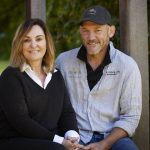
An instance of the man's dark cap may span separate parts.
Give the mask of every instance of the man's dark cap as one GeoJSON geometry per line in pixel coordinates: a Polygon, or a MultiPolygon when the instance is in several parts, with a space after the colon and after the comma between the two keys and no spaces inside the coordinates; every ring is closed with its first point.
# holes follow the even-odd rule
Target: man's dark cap
{"type": "Polygon", "coordinates": [[[81,19],[79,23],[80,25],[84,22],[86,21],[90,21],[95,23],[100,24],[102,25],[107,24],[111,25],[112,23],[111,16],[107,9],[101,6],[95,6],[88,8],[84,11],[81,19]]]}

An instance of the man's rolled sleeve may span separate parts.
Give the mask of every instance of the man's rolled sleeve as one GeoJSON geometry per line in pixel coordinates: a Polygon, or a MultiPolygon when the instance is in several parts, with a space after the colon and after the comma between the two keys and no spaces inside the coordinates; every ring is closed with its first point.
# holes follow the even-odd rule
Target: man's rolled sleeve
{"type": "Polygon", "coordinates": [[[134,65],[134,66],[130,72],[129,71],[128,75],[125,80],[123,85],[121,98],[120,100],[121,112],[121,116],[120,114],[119,119],[114,125],[114,127],[119,127],[125,130],[128,134],[131,137],[134,133],[138,125],[140,119],[142,108],[142,92],[141,81],[141,77],[140,72],[137,66],[138,65],[134,65]]]}

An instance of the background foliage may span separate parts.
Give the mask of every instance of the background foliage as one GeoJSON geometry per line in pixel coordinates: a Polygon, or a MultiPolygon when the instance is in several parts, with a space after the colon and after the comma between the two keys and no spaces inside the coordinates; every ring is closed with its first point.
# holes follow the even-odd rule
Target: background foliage
{"type": "MultiPolygon", "coordinates": [[[[55,43],[56,49],[57,54],[58,54],[63,51],[64,51],[80,46],[81,42],[80,37],[78,31],[78,22],[84,9],[92,5],[99,5],[97,4],[104,6],[109,10],[113,17],[113,20],[117,28],[117,30],[116,34],[114,38],[115,45],[119,48],[120,44],[119,39],[119,0],[86,0],[46,0],[46,14],[47,22],[49,29],[52,34],[55,43]]],[[[0,24],[1,22],[0,29],[0,60],[7,60],[9,57],[11,46],[11,42],[13,38],[15,32],[18,26],[25,18],[25,0],[17,0],[13,1],[7,0],[1,0],[0,5],[0,24]]],[[[150,0],[148,0],[148,8],[150,8],[150,0]]],[[[150,12],[147,14],[150,15],[150,12]]],[[[149,42],[150,43],[150,39],[149,42]]],[[[149,45],[150,48],[150,44],[149,45]]]]}
{"type": "MultiPolygon", "coordinates": [[[[116,25],[118,25],[119,11],[118,4],[118,0],[93,0],[85,0],[87,1],[79,0],[72,0],[70,3],[70,0],[47,0],[47,22],[49,26],[50,31],[51,31],[54,38],[55,43],[57,51],[57,53],[59,53],[63,51],[68,50],[81,45],[81,42],[78,30],[78,23],[80,19],[82,13],[84,9],[90,6],[95,5],[102,5],[109,9],[113,17],[113,19],[116,25]]],[[[115,39],[116,43],[119,44],[119,35],[118,33],[115,39]]]]}
{"type": "Polygon", "coordinates": [[[14,33],[17,27],[25,18],[25,12],[24,1],[20,0],[11,1],[9,0],[1,0],[0,3],[0,25],[1,23],[0,28],[0,59],[8,59],[10,52],[11,42],[14,35],[14,33]]]}

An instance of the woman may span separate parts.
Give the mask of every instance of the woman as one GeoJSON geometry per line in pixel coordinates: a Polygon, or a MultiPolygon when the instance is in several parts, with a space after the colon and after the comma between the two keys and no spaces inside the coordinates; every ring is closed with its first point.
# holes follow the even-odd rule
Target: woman
{"type": "Polygon", "coordinates": [[[65,148],[71,150],[80,145],[75,143],[78,139],[73,137],[71,138],[67,136],[67,131],[72,130],[78,131],[77,127],[76,122],[75,114],[70,102],[62,76],[59,71],[54,68],[54,47],[53,43],[52,38],[45,24],[42,20],[38,19],[29,19],[24,22],[18,29],[14,37],[12,44],[12,49],[10,59],[10,66],[5,69],[2,74],[0,78],[0,149],[3,150],[9,149],[22,150],[64,150],[65,148]],[[62,138],[65,134],[66,139],[62,138]]]}

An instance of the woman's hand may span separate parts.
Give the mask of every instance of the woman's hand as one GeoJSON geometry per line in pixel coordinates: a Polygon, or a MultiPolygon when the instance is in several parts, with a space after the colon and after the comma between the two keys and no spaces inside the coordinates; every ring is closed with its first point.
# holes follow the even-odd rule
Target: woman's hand
{"type": "Polygon", "coordinates": [[[83,146],[75,142],[78,140],[75,138],[71,138],[66,140],[65,138],[63,141],[63,143],[62,143],[67,150],[78,150],[83,148],[83,146]]]}

